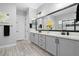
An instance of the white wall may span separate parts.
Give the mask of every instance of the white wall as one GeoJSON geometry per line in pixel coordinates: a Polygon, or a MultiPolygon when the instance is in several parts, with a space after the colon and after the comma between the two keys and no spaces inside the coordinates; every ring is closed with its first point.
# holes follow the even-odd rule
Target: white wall
{"type": "Polygon", "coordinates": [[[37,9],[37,13],[40,12],[42,12],[41,15],[42,16],[46,15],[52,12],[62,8],[67,6],[73,3],[46,3],[42,5],[37,9]]]}
{"type": "MultiPolygon", "coordinates": [[[[8,45],[11,44],[15,44],[16,40],[16,4],[9,4],[5,3],[7,4],[0,4],[0,11],[3,11],[9,13],[9,19],[7,21],[8,24],[11,24],[10,30],[11,28],[10,32],[10,36],[4,37],[3,34],[3,26],[0,26],[0,46],[8,45]]],[[[0,23],[0,25],[3,24],[7,24],[5,23],[0,23]]]]}
{"type": "Polygon", "coordinates": [[[31,24],[31,21],[36,19],[38,17],[36,16],[37,10],[36,9],[30,8],[29,9],[29,21],[31,24]]]}

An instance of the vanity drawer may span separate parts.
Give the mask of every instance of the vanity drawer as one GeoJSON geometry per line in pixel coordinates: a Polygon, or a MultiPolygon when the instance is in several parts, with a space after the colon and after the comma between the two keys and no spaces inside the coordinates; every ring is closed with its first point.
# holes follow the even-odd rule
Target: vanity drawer
{"type": "Polygon", "coordinates": [[[41,34],[39,34],[39,38],[41,39],[45,39],[45,35],[41,34]]]}
{"type": "Polygon", "coordinates": [[[45,35],[43,35],[39,34],[39,46],[44,49],[45,49],[45,35]]]}
{"type": "Polygon", "coordinates": [[[45,42],[40,42],[39,40],[39,46],[44,49],[45,49],[45,42]]]}
{"type": "Polygon", "coordinates": [[[41,38],[39,38],[39,42],[41,42],[45,43],[45,39],[41,38]]]}

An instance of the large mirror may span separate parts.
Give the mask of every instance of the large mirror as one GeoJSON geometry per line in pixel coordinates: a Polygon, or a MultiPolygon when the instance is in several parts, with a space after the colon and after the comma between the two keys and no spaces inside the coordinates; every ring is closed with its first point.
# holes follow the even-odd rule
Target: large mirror
{"type": "Polygon", "coordinates": [[[46,16],[45,17],[42,17],[37,19],[37,30],[54,30],[54,31],[57,30],[57,31],[65,30],[65,31],[72,31],[73,33],[74,31],[79,31],[79,25],[78,26],[79,22],[78,21],[75,23],[75,20],[76,20],[77,4],[74,5],[70,7],[68,7],[68,8],[66,7],[66,8],[59,10],[56,12],[46,16]],[[75,24],[75,25],[74,24],[75,24]],[[75,30],[76,29],[76,30],[75,30]]]}

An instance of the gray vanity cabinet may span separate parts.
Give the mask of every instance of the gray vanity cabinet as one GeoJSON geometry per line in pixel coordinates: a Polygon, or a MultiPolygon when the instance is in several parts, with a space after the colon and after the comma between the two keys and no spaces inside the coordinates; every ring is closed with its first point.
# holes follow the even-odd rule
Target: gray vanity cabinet
{"type": "Polygon", "coordinates": [[[38,45],[42,48],[45,49],[46,47],[45,46],[46,38],[45,40],[45,35],[39,34],[39,41],[38,39],[39,43],[38,45]]]}
{"type": "Polygon", "coordinates": [[[46,50],[51,53],[51,54],[56,55],[56,46],[55,39],[57,38],[50,36],[46,36],[46,50]]]}
{"type": "Polygon", "coordinates": [[[67,39],[59,39],[59,43],[58,54],[60,56],[74,56],[74,44],[72,43],[75,43],[71,40],[67,39]]]}
{"type": "Polygon", "coordinates": [[[56,56],[79,56],[79,40],[75,40],[63,38],[57,37],[46,35],[34,33],[30,33],[30,38],[31,42],[32,42],[36,44],[40,47],[46,50],[50,53],[56,56]]]}
{"type": "Polygon", "coordinates": [[[30,38],[31,42],[36,43],[34,44],[38,44],[38,34],[34,33],[30,33],[30,38]]]}

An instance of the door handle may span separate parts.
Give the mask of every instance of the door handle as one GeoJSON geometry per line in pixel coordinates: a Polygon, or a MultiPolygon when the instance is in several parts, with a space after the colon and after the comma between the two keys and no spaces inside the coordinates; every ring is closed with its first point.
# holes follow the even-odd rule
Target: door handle
{"type": "Polygon", "coordinates": [[[56,38],[55,41],[56,44],[59,44],[59,39],[56,38]]]}
{"type": "Polygon", "coordinates": [[[20,31],[15,31],[18,32],[20,31]]]}
{"type": "Polygon", "coordinates": [[[33,35],[34,36],[35,36],[34,32],[33,35]]]}

